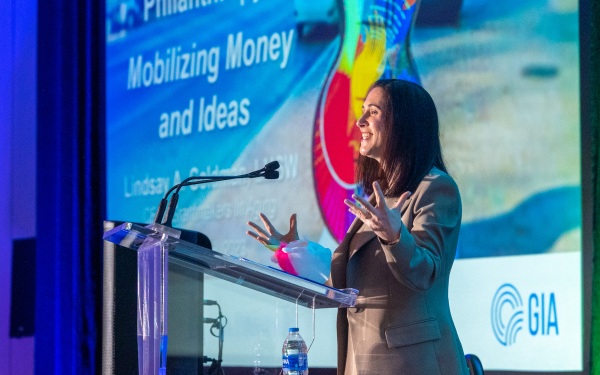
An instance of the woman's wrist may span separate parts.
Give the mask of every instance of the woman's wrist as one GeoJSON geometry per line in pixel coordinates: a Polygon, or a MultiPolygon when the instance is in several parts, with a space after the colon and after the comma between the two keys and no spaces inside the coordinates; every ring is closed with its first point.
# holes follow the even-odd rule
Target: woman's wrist
{"type": "Polygon", "coordinates": [[[399,242],[401,233],[401,227],[400,230],[399,230],[393,234],[385,233],[384,233],[386,237],[387,238],[379,237],[381,243],[385,245],[393,245],[399,242]]]}
{"type": "Polygon", "coordinates": [[[388,241],[382,238],[379,238],[380,242],[385,245],[391,246],[397,244],[399,242],[400,238],[399,236],[397,239],[390,241],[388,241]]]}

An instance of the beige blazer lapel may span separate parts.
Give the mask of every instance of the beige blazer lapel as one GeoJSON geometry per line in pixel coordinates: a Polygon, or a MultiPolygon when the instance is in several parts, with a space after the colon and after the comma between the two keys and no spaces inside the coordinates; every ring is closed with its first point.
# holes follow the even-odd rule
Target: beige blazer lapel
{"type": "MultiPolygon", "coordinates": [[[[353,244],[353,248],[347,250],[349,253],[348,260],[357,253],[360,248],[364,245],[371,240],[376,237],[375,233],[371,230],[363,234],[359,241],[353,244]]],[[[353,238],[364,223],[356,217],[350,228],[355,230],[351,233],[353,238]],[[352,227],[356,224],[356,229],[352,227]]],[[[374,193],[369,197],[368,202],[373,205],[376,201],[376,197],[374,193]]],[[[351,241],[348,241],[348,246],[349,246],[351,241]]]]}
{"type": "Polygon", "coordinates": [[[349,260],[366,244],[372,240],[376,237],[375,233],[371,230],[370,229],[366,231],[359,234],[361,235],[361,236],[359,241],[352,243],[352,248],[349,248],[349,254],[350,254],[348,258],[349,260]]]}
{"type": "Polygon", "coordinates": [[[349,244],[352,238],[357,231],[362,226],[363,222],[356,217],[351,224],[344,238],[332,255],[330,277],[326,284],[338,289],[344,289],[346,286],[346,270],[349,252],[349,244]]]}

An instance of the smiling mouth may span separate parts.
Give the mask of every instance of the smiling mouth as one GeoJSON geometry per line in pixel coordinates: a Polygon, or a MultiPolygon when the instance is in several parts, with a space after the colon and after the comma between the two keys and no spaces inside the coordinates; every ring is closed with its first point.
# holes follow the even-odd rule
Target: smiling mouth
{"type": "Polygon", "coordinates": [[[365,133],[361,133],[362,137],[362,140],[366,140],[371,138],[373,135],[372,133],[368,133],[364,132],[365,133]]]}

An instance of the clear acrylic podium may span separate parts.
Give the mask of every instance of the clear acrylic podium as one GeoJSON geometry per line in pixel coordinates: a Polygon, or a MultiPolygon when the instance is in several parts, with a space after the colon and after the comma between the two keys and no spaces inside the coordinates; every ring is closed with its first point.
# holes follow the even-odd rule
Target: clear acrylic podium
{"type": "Polygon", "coordinates": [[[135,250],[138,254],[138,315],[138,353],[139,375],[147,375],[166,374],[166,357],[168,338],[167,326],[168,274],[168,264],[171,262],[195,271],[200,272],[309,308],[317,309],[354,307],[359,291],[352,289],[339,290],[246,259],[224,254],[179,239],[181,231],[158,224],[143,226],[131,223],[125,223],[103,234],[104,240],[135,250]]]}

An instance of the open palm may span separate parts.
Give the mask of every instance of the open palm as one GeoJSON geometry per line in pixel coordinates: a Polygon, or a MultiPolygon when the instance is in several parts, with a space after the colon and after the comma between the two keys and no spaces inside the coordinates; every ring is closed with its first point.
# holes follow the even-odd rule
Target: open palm
{"type": "Polygon", "coordinates": [[[401,210],[403,205],[411,194],[410,192],[405,192],[394,206],[389,208],[384,199],[384,195],[378,183],[374,182],[373,184],[376,201],[376,206],[371,205],[368,201],[361,197],[354,195],[352,196],[363,206],[361,207],[347,199],[343,201],[349,208],[349,210],[372,229],[379,238],[386,242],[393,242],[398,240],[400,236],[400,232],[402,225],[402,217],[401,210]]]}
{"type": "Polygon", "coordinates": [[[250,227],[254,229],[257,233],[249,231],[245,232],[258,241],[272,250],[275,251],[280,247],[282,243],[289,243],[299,239],[297,228],[296,214],[293,214],[290,219],[290,227],[289,232],[283,235],[277,231],[265,215],[261,213],[259,215],[264,224],[266,231],[258,225],[252,222],[247,223],[250,227]]]}

